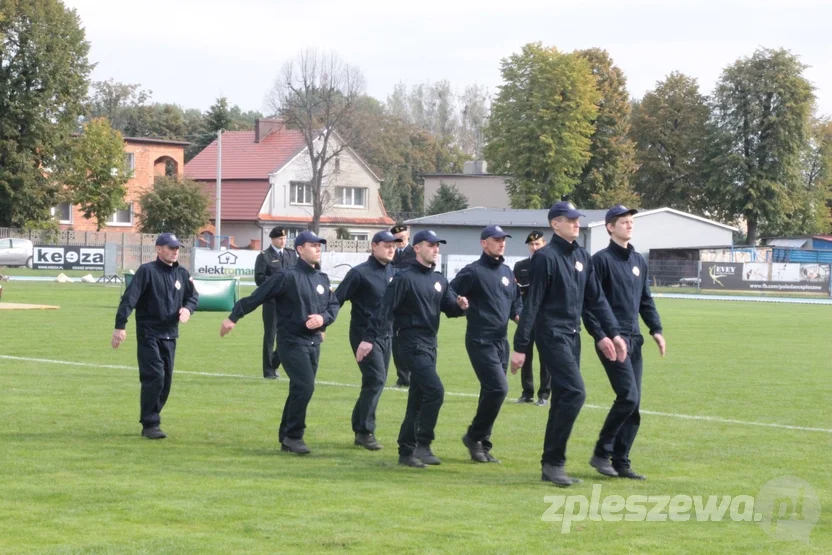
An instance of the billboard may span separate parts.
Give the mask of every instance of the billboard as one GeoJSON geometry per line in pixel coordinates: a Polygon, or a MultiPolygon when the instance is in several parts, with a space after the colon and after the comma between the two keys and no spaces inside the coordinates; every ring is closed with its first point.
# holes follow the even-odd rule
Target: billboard
{"type": "Polygon", "coordinates": [[[105,247],[63,246],[36,245],[33,251],[33,268],[51,270],[77,270],[104,271],[105,247]]]}
{"type": "Polygon", "coordinates": [[[702,262],[701,289],[767,292],[830,293],[830,265],[814,263],[740,263],[702,262]]]}

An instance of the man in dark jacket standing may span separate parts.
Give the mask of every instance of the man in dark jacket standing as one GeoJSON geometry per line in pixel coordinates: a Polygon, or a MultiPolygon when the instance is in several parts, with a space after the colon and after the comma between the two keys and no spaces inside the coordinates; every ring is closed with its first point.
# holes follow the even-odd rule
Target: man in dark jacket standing
{"type": "MultiPolygon", "coordinates": [[[[255,263],[255,282],[257,286],[261,285],[270,277],[283,269],[294,266],[297,262],[297,253],[292,249],[286,247],[287,232],[282,228],[276,226],[270,232],[271,245],[257,256],[255,263]]],[[[280,359],[278,350],[275,345],[277,334],[276,309],[274,301],[270,300],[264,303],[262,307],[262,315],[264,330],[262,360],[263,376],[267,379],[275,379],[279,377],[278,369],[280,365],[280,359]]]]}
{"type": "Polygon", "coordinates": [[[310,450],[303,440],[306,423],[306,412],[314,390],[314,383],[320,355],[321,332],[335,321],[339,308],[337,300],[330,290],[330,282],[327,275],[319,271],[321,254],[321,244],[327,242],[310,231],[304,231],[296,237],[294,245],[299,257],[297,265],[275,274],[249,296],[237,302],[228,319],[223,321],[220,332],[221,337],[232,331],[238,320],[272,298],[277,309],[278,346],[280,357],[290,382],[279,431],[281,450],[299,454],[309,454],[310,450]]]}
{"type": "Polygon", "coordinates": [[[490,225],[481,232],[481,244],[483,251],[480,259],[464,267],[454,278],[450,284],[451,289],[459,295],[458,302],[463,306],[467,306],[467,323],[465,345],[475,373],[481,385],[478,407],[473,420],[462,440],[474,462],[500,462],[490,453],[493,445],[490,440],[493,426],[508,391],[506,375],[510,348],[507,337],[507,325],[509,320],[518,320],[522,305],[519,289],[510,268],[504,264],[506,238],[512,237],[497,225],[490,225]]]}
{"type": "MultiPolygon", "coordinates": [[[[349,338],[353,354],[357,350],[371,319],[380,309],[380,304],[388,285],[392,280],[395,271],[391,264],[397,244],[402,241],[387,231],[382,231],[375,234],[371,243],[372,253],[367,261],[350,269],[336,290],[335,295],[341,307],[347,300],[351,300],[351,316],[349,338]]],[[[373,351],[358,364],[362,375],[361,384],[361,391],[352,413],[352,427],[355,434],[355,445],[359,445],[369,450],[378,450],[382,448],[375,438],[375,412],[386,381],[391,353],[391,342],[393,331],[391,325],[375,338],[373,351]]]]}
{"type": "Polygon", "coordinates": [[[554,233],[550,244],[539,250],[532,258],[530,286],[514,338],[514,351],[511,356],[512,373],[522,366],[531,340],[532,330],[542,358],[552,375],[552,396],[542,458],[542,478],[564,488],[580,482],[565,473],[566,446],[574,424],[585,400],[586,393],[580,370],[580,320],[585,308],[594,314],[605,334],[598,347],[610,360],[626,358],[626,344],[619,334],[618,324],[593,273],[590,255],[575,242],[579,236],[581,215],[570,202],[558,202],[550,209],[548,217],[554,233]]]}
{"type": "MultiPolygon", "coordinates": [[[[516,263],[514,269],[514,275],[520,289],[521,296],[525,300],[530,280],[531,257],[541,248],[546,245],[545,237],[540,231],[534,230],[527,237],[525,242],[531,256],[516,263]]],[[[534,361],[534,338],[532,329],[532,337],[521,372],[522,393],[517,403],[533,403],[535,390],[533,365],[534,361]]],[[[536,405],[541,406],[546,406],[551,392],[550,375],[543,361],[539,359],[539,387],[537,392],[538,398],[536,405]]]]}
{"type": "Polygon", "coordinates": [[[167,436],[160,428],[160,414],[165,405],[170,393],[179,323],[186,323],[198,306],[198,294],[188,271],[177,263],[180,243],[174,234],[162,232],[156,240],[157,260],[141,265],[123,295],[117,311],[111,345],[117,349],[126,338],[125,326],[132,311],[136,312],[137,353],[141,386],[140,405],[140,421],[143,427],[142,435],[150,439],[162,439],[167,436]]]}
{"type": "MultiPolygon", "coordinates": [[[[389,230],[393,235],[401,241],[397,246],[392,264],[393,268],[407,268],[415,259],[415,252],[413,246],[409,244],[409,230],[407,226],[403,224],[396,224],[389,230]]],[[[396,387],[409,387],[410,383],[410,373],[406,365],[407,361],[400,353],[400,340],[394,332],[392,343],[392,353],[397,375],[396,387]]]]}
{"type": "MultiPolygon", "coordinates": [[[[647,262],[629,243],[633,235],[635,210],[617,204],[607,212],[605,219],[606,228],[611,237],[609,246],[593,255],[592,262],[594,272],[619,324],[621,335],[627,343],[628,356],[624,361],[610,360],[596,349],[616,396],[600,433],[590,464],[603,475],[642,480],[646,478],[631,469],[629,454],[640,425],[639,409],[643,368],[642,347],[644,341],[639,324],[639,315],[643,319],[659,349],[661,356],[665,354],[666,346],[660,319],[649,288],[647,262]]],[[[604,332],[597,319],[591,312],[585,312],[584,321],[588,332],[599,342],[604,336],[604,332]]]]}
{"type": "Polygon", "coordinates": [[[372,319],[356,352],[356,359],[359,363],[375,349],[375,341],[389,330],[391,325],[401,340],[401,355],[407,357],[411,378],[406,413],[399,435],[399,464],[416,468],[440,464],[440,460],[432,453],[430,446],[434,438],[434,431],[444,396],[444,387],[436,371],[437,339],[441,311],[449,317],[459,317],[465,312],[457,303],[457,295],[450,289],[444,275],[434,271],[440,243],[447,243],[431,230],[423,230],[416,234],[413,241],[416,259],[394,276],[383,297],[380,309],[372,319]]]}

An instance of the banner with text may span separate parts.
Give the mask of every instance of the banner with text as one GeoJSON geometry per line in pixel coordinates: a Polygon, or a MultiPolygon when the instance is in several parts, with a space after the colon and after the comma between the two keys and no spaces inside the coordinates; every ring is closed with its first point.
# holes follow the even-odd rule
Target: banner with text
{"type": "Polygon", "coordinates": [[[105,247],[59,246],[38,245],[34,247],[32,268],[48,270],[81,270],[104,271],[105,247]]]}
{"type": "Polygon", "coordinates": [[[830,293],[830,265],[813,263],[737,263],[703,262],[700,288],[711,290],[732,290],[766,292],[830,293]]]}

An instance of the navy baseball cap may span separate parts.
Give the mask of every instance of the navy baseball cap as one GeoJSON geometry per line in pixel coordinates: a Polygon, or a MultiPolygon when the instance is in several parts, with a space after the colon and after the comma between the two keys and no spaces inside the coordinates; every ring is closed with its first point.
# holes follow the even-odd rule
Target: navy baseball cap
{"type": "Polygon", "coordinates": [[[443,239],[439,238],[434,231],[430,230],[424,230],[417,232],[412,241],[412,244],[415,245],[421,242],[426,241],[433,244],[439,243],[444,244],[448,243],[443,239]]]}
{"type": "Polygon", "coordinates": [[[378,232],[373,236],[372,243],[391,242],[395,242],[400,243],[404,241],[400,238],[398,238],[389,231],[384,230],[378,232]]]}
{"type": "Polygon", "coordinates": [[[300,233],[296,237],[294,243],[295,248],[296,248],[307,243],[316,243],[327,244],[326,240],[317,236],[314,232],[306,230],[300,233]]]}
{"type": "Polygon", "coordinates": [[[510,238],[512,236],[507,233],[498,225],[492,225],[483,229],[481,233],[481,240],[484,240],[488,238],[496,238],[498,239],[507,237],[510,238]]]}
{"type": "Polygon", "coordinates": [[[172,233],[165,232],[160,234],[157,238],[156,242],[156,246],[167,246],[171,248],[180,248],[181,244],[175,235],[172,233]]]}
{"type": "Polygon", "coordinates": [[[567,201],[562,201],[554,204],[549,210],[547,219],[550,221],[556,217],[563,216],[569,219],[575,219],[584,216],[584,214],[580,213],[572,203],[567,201]]]}
{"type": "Polygon", "coordinates": [[[633,215],[638,213],[638,210],[633,209],[629,209],[625,206],[620,204],[614,206],[607,211],[605,218],[605,223],[609,223],[614,218],[619,217],[623,215],[633,215]]]}

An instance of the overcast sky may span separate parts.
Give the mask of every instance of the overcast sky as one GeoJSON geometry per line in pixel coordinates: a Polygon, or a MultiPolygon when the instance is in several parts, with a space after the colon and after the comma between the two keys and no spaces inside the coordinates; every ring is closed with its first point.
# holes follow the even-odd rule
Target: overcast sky
{"type": "Polygon", "coordinates": [[[493,94],[500,83],[499,60],[518,51],[524,43],[539,41],[564,51],[593,47],[605,48],[627,76],[630,95],[640,97],[671,71],[677,70],[697,78],[702,92],[708,95],[724,67],[759,47],[788,48],[810,67],[804,75],[816,86],[819,113],[832,115],[832,3],[828,0],[633,0],[532,0],[528,1],[456,0],[383,1],[283,0],[63,0],[78,11],[91,44],[90,60],[97,63],[92,79],[137,83],[153,91],[153,100],[206,110],[221,94],[244,109],[264,110],[263,101],[282,64],[306,46],[336,52],[346,61],[360,67],[367,80],[367,93],[383,101],[399,81],[409,85],[448,78],[459,92],[472,82],[487,85],[493,94]]]}

